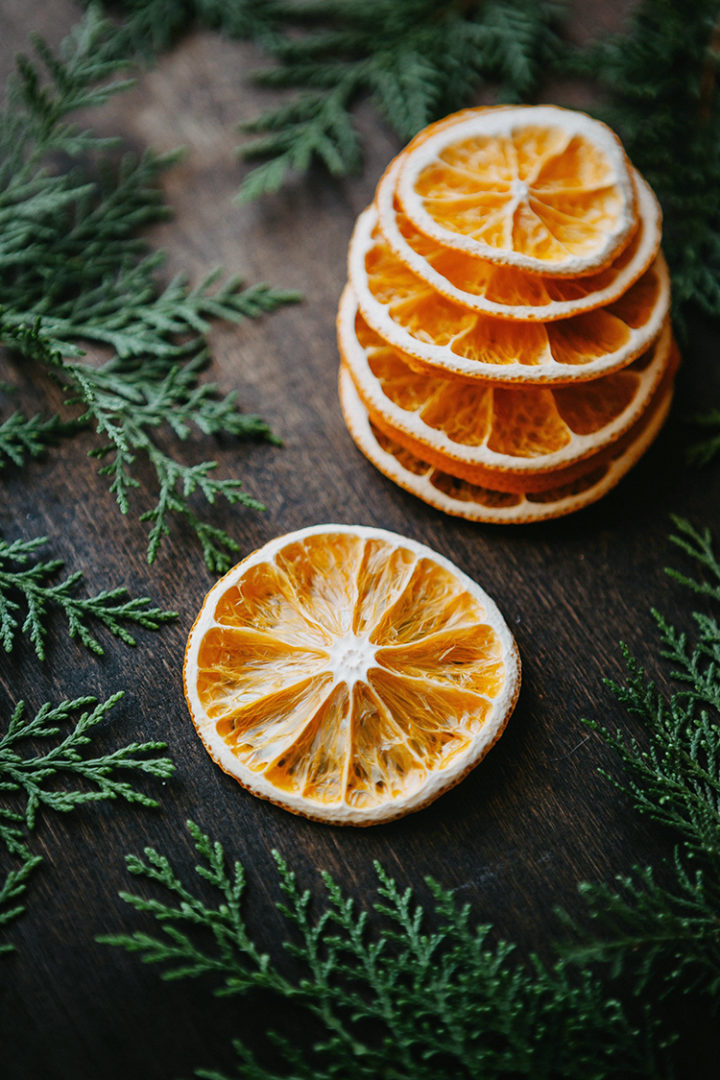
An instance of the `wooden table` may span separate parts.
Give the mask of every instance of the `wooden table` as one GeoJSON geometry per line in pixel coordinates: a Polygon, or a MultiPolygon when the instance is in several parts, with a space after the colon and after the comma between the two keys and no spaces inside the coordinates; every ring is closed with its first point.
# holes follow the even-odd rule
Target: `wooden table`
{"type": "MultiPolygon", "coordinates": [[[[127,690],[100,742],[105,749],[136,739],[165,739],[178,768],[172,782],[145,788],[162,797],[158,812],[100,803],[69,817],[44,815],[32,844],[47,860],[30,885],[27,914],[11,930],[18,954],[4,962],[0,1040],[5,1080],[96,1078],[159,1080],[190,1075],[195,1066],[232,1069],[230,1041],[250,1015],[241,1000],[212,999],[207,983],[167,984],[135,958],[95,943],[96,935],[144,925],[116,895],[133,884],[124,867],[123,854],[156,845],[190,874],[195,861],[183,822],[190,816],[244,862],[250,879],[249,918],[265,947],[276,950],[282,929],[271,849],[277,846],[312,890],[324,869],[361,902],[372,890],[374,858],[425,899],[424,874],[452,887],[502,934],[543,953],[558,930],[554,906],[580,913],[576,882],[604,879],[666,851],[660,838],[597,771],[616,766],[605,744],[580,724],[583,716],[624,724],[626,720],[602,679],[623,676],[619,639],[655,672],[657,645],[650,605],[687,622],[688,598],[664,576],[663,566],[680,560],[667,543],[670,511],[718,527],[717,469],[701,473],[684,467],[685,411],[720,399],[717,328],[694,324],[675,409],[657,444],[621,486],[596,506],[565,520],[523,528],[480,526],[445,517],[388,483],[353,447],[337,403],[334,314],[345,276],[345,253],[353,223],[398,143],[367,109],[358,118],[367,142],[366,168],[358,178],[336,184],[319,173],[271,198],[240,208],[231,202],[244,169],[236,162],[236,122],[253,116],[270,100],[247,77],[260,59],[254,48],[195,32],[139,79],[138,86],[89,118],[97,130],[122,135],[133,148],[187,146],[186,158],[163,179],[175,220],[153,230],[151,239],[169,250],[169,269],[185,268],[196,281],[218,262],[254,281],[303,290],[304,303],[240,327],[216,326],[211,333],[214,378],[224,390],[236,388],[244,408],[267,417],[285,446],[193,440],[184,450],[188,461],[218,454],[223,474],[242,476],[248,491],[267,502],[266,514],[218,506],[214,518],[249,551],[282,532],[322,521],[375,524],[419,539],[452,559],[494,595],[517,638],[525,668],[520,703],[503,739],[474,774],[429,809],[389,826],[355,831],[314,825],[250,796],[212,764],[194,733],[182,696],[181,667],[186,635],[211,581],[191,537],[178,528],[152,568],[145,563],[145,531],[135,517],[123,518],[87,455],[93,436],[78,437],[24,471],[3,471],[0,532],[6,539],[48,534],[50,552],[84,574],[88,593],[119,584],[181,613],[176,623],[155,634],[143,633],[134,652],[106,637],[106,656],[99,661],[57,632],[42,666],[26,646],[0,658],[1,723],[21,696],[33,710],[46,700],[127,690]]],[[[5,0],[0,13],[1,69],[33,28],[57,42],[78,15],[70,0],[5,0]]],[[[48,387],[34,388],[35,370],[5,356],[0,376],[20,383],[19,403],[29,410],[43,406],[48,387]]],[[[604,5],[588,19],[588,33],[615,19],[625,5],[604,5]]]]}

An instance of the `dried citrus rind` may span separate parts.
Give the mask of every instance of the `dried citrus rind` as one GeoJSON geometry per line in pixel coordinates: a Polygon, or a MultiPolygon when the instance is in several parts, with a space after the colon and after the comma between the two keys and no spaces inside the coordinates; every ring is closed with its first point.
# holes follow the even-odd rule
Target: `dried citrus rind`
{"type": "Polygon", "coordinates": [[[662,214],[658,201],[646,181],[633,169],[633,178],[637,192],[639,225],[628,245],[608,267],[594,274],[575,278],[555,277],[533,273],[495,263],[443,246],[419,233],[400,210],[395,193],[395,185],[402,159],[402,154],[389,166],[377,187],[375,201],[380,232],[398,259],[437,292],[451,301],[492,316],[522,321],[551,321],[593,310],[613,302],[629,289],[647,269],[657,254],[661,237],[662,214]]]}
{"type": "Polygon", "coordinates": [[[372,205],[359,216],[351,240],[348,259],[350,281],[362,314],[373,330],[425,370],[509,383],[568,383],[597,377],[624,367],[645,351],[660,332],[670,306],[670,281],[664,257],[660,251],[650,266],[625,294],[607,306],[564,319],[543,323],[499,319],[464,307],[440,295],[398,259],[377,228],[377,212],[372,205]]]}
{"type": "Polygon", "coordinates": [[[477,110],[455,123],[446,123],[403,153],[396,189],[402,209],[417,230],[441,244],[493,261],[537,273],[572,276],[593,272],[607,266],[627,244],[637,224],[635,197],[629,163],[619,139],[607,126],[581,112],[549,106],[521,106],[477,110]]]}
{"type": "Polygon", "coordinates": [[[658,389],[655,404],[639,422],[633,438],[624,437],[612,448],[614,452],[569,484],[538,493],[506,493],[474,485],[438,469],[414,455],[373,425],[346,369],[341,367],[339,379],[340,399],[346,424],[355,444],[374,466],[390,480],[430,505],[451,515],[477,522],[500,524],[525,524],[565,516],[597,501],[615,486],[638,461],[656,438],[669,412],[674,384],[667,378],[658,389]]]}
{"type": "Polygon", "coordinates": [[[219,765],[252,792],[295,813],[334,824],[370,825],[395,818],[425,806],[459,781],[481,760],[503,731],[519,694],[520,668],[516,645],[497,607],[487,594],[448,560],[415,541],[374,527],[321,525],[276,538],[232,569],[208,594],[188,639],[184,671],[185,692],[194,724],[208,752],[219,765]]]}
{"type": "Polygon", "coordinates": [[[556,473],[585,460],[623,435],[641,415],[670,364],[672,337],[668,320],[652,349],[623,370],[574,386],[504,387],[488,383],[440,377],[415,371],[405,356],[387,344],[366,325],[348,285],[341,301],[338,317],[338,347],[364,405],[375,425],[424,460],[469,482],[512,491],[540,490],[557,485],[556,473]]]}

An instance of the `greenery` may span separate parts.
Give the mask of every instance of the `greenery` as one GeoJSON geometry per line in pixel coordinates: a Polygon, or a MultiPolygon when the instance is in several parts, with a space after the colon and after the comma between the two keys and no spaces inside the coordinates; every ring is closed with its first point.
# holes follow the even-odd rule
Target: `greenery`
{"type": "Polygon", "coordinates": [[[664,210],[663,246],[672,271],[674,308],[677,315],[690,301],[712,316],[720,317],[720,105],[717,92],[718,61],[720,57],[720,3],[716,0],[701,0],[689,7],[680,0],[643,0],[632,10],[626,31],[592,47],[576,61],[579,72],[595,80],[609,93],[610,103],[602,115],[622,136],[629,156],[655,189],[664,210]]]}
{"type": "MultiPolygon", "coordinates": [[[[163,933],[159,938],[142,931],[99,939],[139,954],[145,962],[164,964],[166,979],[211,975],[219,994],[239,995],[265,990],[278,1000],[273,1014],[278,1020],[284,1008],[304,1013],[303,1028],[316,1032],[311,1053],[270,1030],[269,1037],[283,1060],[283,1066],[265,1066],[241,1040],[234,1041],[240,1075],[249,1080],[329,1080],[336,1077],[379,1078],[495,1077],[509,1074],[539,1077],[626,1075],[622,1070],[630,1065],[633,1075],[650,1075],[646,1046],[618,1001],[607,997],[600,982],[585,971],[579,977],[562,961],[546,968],[535,956],[528,965],[514,958],[511,944],[489,941],[490,926],[471,924],[469,906],[458,907],[451,893],[429,881],[434,898],[433,930],[426,930],[428,916],[408,889],[401,890],[378,864],[374,925],[325,873],[326,901],[321,913],[312,911],[309,891],[299,889],[295,875],[277,852],[275,856],[285,902],[279,906],[289,929],[285,947],[298,959],[298,969],[289,977],[252,941],[241,911],[246,879],[240,862],[229,866],[222,847],[188,822],[200,861],[195,870],[218,894],[210,906],[178,876],[166,857],[147,847],[144,859],[128,856],[128,870],[166,891],[165,899],[120,893],[138,912],[156,918],[163,933]]],[[[221,1080],[219,1071],[198,1069],[195,1076],[221,1080]]]]}
{"type": "MultiPolygon", "coordinates": [[[[614,781],[638,810],[662,826],[675,845],[672,857],[655,869],[636,867],[610,885],[581,885],[589,917],[579,923],[561,917],[570,934],[549,966],[534,955],[522,962],[508,943],[494,939],[490,926],[472,924],[469,906],[458,907],[451,893],[429,880],[434,910],[426,911],[380,867],[372,920],[325,874],[325,901],[318,913],[281,855],[274,853],[285,898],[279,907],[288,925],[285,946],[297,961],[290,974],[255,943],[242,914],[246,875],[240,863],[229,864],[222,847],[189,823],[200,861],[195,873],[213,888],[216,898],[208,904],[201,888],[189,885],[160,853],[148,847],[144,859],[128,856],[129,871],[146,880],[150,893],[120,895],[141,914],[157,920],[159,936],[140,930],[101,939],[163,966],[165,979],[209,976],[219,994],[270,993],[277,1002],[273,1016],[305,1014],[304,1043],[311,1039],[311,1052],[301,1052],[296,1038],[270,1033],[277,1060],[258,1059],[244,1041],[235,1041],[239,1073],[247,1080],[329,1080],[333,1077],[488,1077],[656,1077],[669,1074],[667,1050],[678,1035],[676,1010],[656,1016],[657,1003],[697,993],[707,1013],[720,1004],[720,623],[714,615],[695,613],[699,641],[694,645],[656,611],[662,661],[679,688],[666,699],[626,650],[628,677],[624,684],[607,683],[636,727],[634,731],[588,722],[615,752],[624,772],[614,781]]],[[[672,541],[697,562],[706,575],[698,579],[673,569],[667,573],[698,595],[720,604],[720,563],[708,534],[677,518],[672,541]]],[[[201,1069],[195,1074],[208,1080],[226,1080],[218,1071],[201,1069]]]]}
{"type": "MultiPolygon", "coordinates": [[[[95,730],[123,696],[121,692],[100,703],[90,696],[55,704],[45,703],[32,719],[26,719],[24,701],[18,703],[0,740],[0,790],[11,802],[0,806],[0,841],[11,856],[20,860],[20,865],[8,871],[0,888],[0,926],[8,924],[25,910],[22,901],[29,876],[43,860],[28,847],[29,834],[35,829],[40,810],[67,813],[92,802],[117,798],[147,807],[157,806],[156,800],[134,787],[132,780],[139,775],[165,779],[172,775],[174,767],[170,759],[159,755],[166,745],[159,742],[132,743],[93,757],[85,755],[84,749],[93,741],[95,730]],[[36,750],[37,741],[55,740],[48,749],[36,750]],[[62,734],[67,724],[72,724],[70,730],[62,734]]],[[[12,951],[13,946],[7,943],[0,946],[0,952],[12,951]]]]}
{"type": "Polygon", "coordinates": [[[177,617],[177,613],[150,606],[151,602],[147,597],[130,598],[123,586],[87,598],[76,596],[76,589],[82,580],[82,573],[78,571],[61,581],[51,584],[51,580],[64,565],[62,560],[36,561],[28,565],[31,558],[47,541],[46,536],[27,540],[6,541],[0,538],[0,641],[6,652],[10,652],[19,634],[27,635],[39,659],[44,659],[48,628],[48,607],[58,610],[67,621],[69,635],[96,654],[103,655],[103,647],[88,627],[89,620],[96,620],[118,639],[131,646],[137,643],[125,624],[132,624],[152,630],[177,617]],[[21,610],[20,599],[24,603],[25,617],[21,624],[18,614],[21,610]]]}
{"type": "MultiPolygon", "coordinates": [[[[641,735],[635,736],[590,722],[619,756],[625,773],[613,782],[630,797],[635,808],[665,828],[676,842],[672,862],[661,869],[662,882],[652,868],[635,867],[631,874],[618,876],[614,886],[582,886],[596,934],[588,939],[586,933],[565,955],[578,962],[607,961],[613,973],[631,975],[638,994],[643,992],[652,977],[661,996],[702,992],[709,1008],[720,1009],[720,669],[720,623],[715,615],[696,611],[697,643],[692,643],[655,610],[662,656],[679,688],[667,699],[626,650],[629,677],[624,685],[608,684],[628,713],[640,723],[641,735]]],[[[709,530],[698,531],[682,518],[674,518],[677,531],[670,539],[706,571],[700,580],[669,569],[669,575],[700,596],[720,604],[720,565],[709,530]]]]}
{"type": "Polygon", "coordinates": [[[208,566],[215,572],[226,568],[239,545],[223,530],[210,524],[197,512],[195,494],[212,504],[220,499],[258,509],[262,504],[244,492],[240,479],[216,477],[214,459],[189,466],[175,459],[156,439],[162,429],[186,441],[194,428],[206,435],[273,438],[266,423],[239,410],[235,392],[222,397],[214,384],[199,381],[208,359],[205,335],[211,318],[240,323],[297,299],[297,295],[260,285],[243,288],[240,280],[215,271],[194,288],[179,275],[161,288],[156,276],[164,258],[138,238],[138,229],[168,215],[155,181],[177,156],[119,157],[112,143],[68,122],[70,112],[99,106],[131,84],[116,77],[128,64],[128,56],[118,57],[117,31],[91,8],[55,56],[37,36],[33,40],[36,59],[20,56],[0,116],[0,341],[60,383],[80,415],[29,419],[17,411],[0,424],[0,463],[23,464],[72,427],[92,426],[101,440],[93,455],[105,461],[101,468],[123,514],[131,509],[131,492],[141,486],[136,473],[149,465],[157,486],[156,503],[141,515],[149,523],[148,558],[152,562],[175,517],[184,521],[196,535],[208,566]],[[111,353],[110,358],[98,365],[84,361],[81,343],[88,341],[111,353]],[[63,170],[51,165],[62,158],[63,170]]]}
{"type": "Polygon", "coordinates": [[[273,65],[258,73],[255,80],[268,87],[296,91],[286,102],[270,109],[244,127],[247,132],[260,136],[240,148],[244,159],[263,159],[246,177],[239,193],[242,201],[278,190],[290,175],[305,172],[317,162],[337,177],[358,170],[362,159],[360,139],[352,114],[362,100],[369,100],[404,142],[428,123],[473,102],[480,90],[490,85],[502,101],[524,101],[533,98],[549,67],[557,61],[562,51],[558,34],[564,11],[563,3],[528,0],[491,0],[446,4],[431,0],[306,0],[296,3],[273,0],[184,0],[169,7],[164,0],[123,0],[126,19],[122,39],[146,54],[169,47],[193,23],[213,28],[230,37],[253,39],[273,60],[273,65]]]}
{"type": "Polygon", "coordinates": [[[704,413],[693,416],[690,420],[701,429],[709,431],[689,446],[686,455],[688,462],[698,466],[708,465],[720,452],[720,409],[712,409],[704,413]]]}

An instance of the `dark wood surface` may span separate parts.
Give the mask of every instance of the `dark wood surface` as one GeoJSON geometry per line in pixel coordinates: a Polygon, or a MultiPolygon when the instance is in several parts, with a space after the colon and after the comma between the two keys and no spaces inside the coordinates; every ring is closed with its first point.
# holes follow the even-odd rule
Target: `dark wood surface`
{"type": "MultiPolygon", "coordinates": [[[[100,739],[106,749],[139,738],[167,740],[178,772],[165,786],[146,786],[163,801],[157,812],[102,803],[67,818],[44,816],[32,844],[47,859],[28,891],[28,912],[11,930],[18,954],[3,963],[0,1023],[1,1073],[9,1080],[91,1078],[162,1080],[191,1075],[194,1066],[231,1068],[230,1036],[243,1033],[253,1015],[240,1000],[212,999],[207,983],[166,984],[135,958],[95,943],[96,935],[144,925],[116,895],[133,883],[124,869],[123,854],[156,845],[190,873],[194,862],[184,822],[192,817],[245,863],[250,881],[249,917],[266,949],[276,949],[282,929],[270,849],[278,847],[312,889],[325,869],[361,902],[372,890],[374,858],[424,897],[424,874],[452,887],[504,935],[542,953],[559,929],[552,911],[557,904],[577,913],[576,882],[605,879],[664,850],[654,832],[597,771],[613,765],[610,753],[580,722],[582,716],[624,721],[602,678],[622,675],[619,638],[655,671],[657,648],[649,606],[683,621],[688,601],[662,570],[675,557],[667,542],[670,511],[718,527],[717,472],[690,472],[681,461],[688,433],[680,417],[696,404],[720,400],[716,328],[693,325],[675,409],[657,444],[621,486],[597,505],[563,521],[519,528],[474,525],[443,516],[391,485],[357,452],[345,431],[336,397],[335,309],[345,276],[345,252],[355,216],[368,202],[379,174],[399,145],[368,109],[358,115],[368,146],[363,175],[339,184],[319,175],[242,209],[231,202],[243,172],[235,155],[237,121],[254,116],[270,99],[248,81],[260,58],[255,49],[196,32],[139,79],[138,86],[89,118],[97,130],[122,136],[131,148],[187,146],[186,158],[163,181],[175,218],[151,234],[169,253],[169,269],[186,269],[195,281],[219,262],[248,278],[304,291],[303,304],[241,327],[214,327],[212,377],[225,389],[237,388],[243,407],[265,416],[284,440],[284,447],[193,441],[184,449],[188,462],[217,454],[224,475],[237,474],[268,507],[266,514],[219,506],[213,516],[249,551],[280,533],[321,521],[376,524],[421,540],[456,562],[494,596],[516,635],[525,668],[521,699],[504,737],[474,774],[429,809],[396,823],[366,831],[331,828],[303,821],[249,795],[213,765],[195,735],[182,697],[181,670],[185,637],[211,581],[191,537],[177,530],[151,569],[145,562],[145,532],[135,517],[123,518],[87,456],[94,438],[83,434],[22,473],[8,468],[1,476],[0,533],[8,539],[48,534],[50,553],[84,574],[88,591],[121,584],[181,613],[176,623],[155,634],[141,632],[135,651],[104,637],[106,656],[98,660],[57,632],[42,666],[27,647],[0,657],[0,714],[4,722],[18,698],[34,709],[47,699],[128,691],[100,739]]],[[[78,14],[69,0],[3,0],[0,10],[0,68],[4,75],[32,28],[58,41],[78,14]]],[[[4,356],[0,376],[17,384],[25,409],[43,408],[49,384],[33,385],[37,372],[4,356]]],[[[600,4],[577,21],[577,33],[592,33],[618,22],[625,4],[600,4]]]]}

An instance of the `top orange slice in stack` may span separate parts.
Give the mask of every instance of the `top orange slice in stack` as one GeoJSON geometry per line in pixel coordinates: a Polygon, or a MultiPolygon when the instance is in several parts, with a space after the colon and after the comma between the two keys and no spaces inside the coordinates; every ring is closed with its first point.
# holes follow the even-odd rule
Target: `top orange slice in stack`
{"type": "Polygon", "coordinates": [[[389,166],[377,187],[375,202],[358,219],[349,251],[349,282],[337,319],[342,366],[341,398],[348,427],[363,452],[398,483],[449,512],[480,520],[526,521],[568,513],[600,497],[630,468],[656,435],[669,408],[678,356],[669,325],[670,286],[661,246],[661,212],[652,190],[628,160],[619,139],[608,127],[584,114],[551,106],[467,109],[423,130],[389,166]]]}

